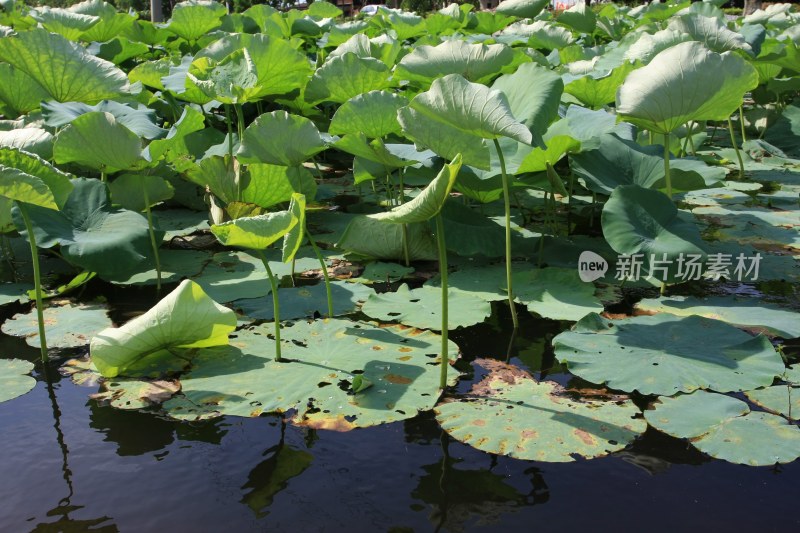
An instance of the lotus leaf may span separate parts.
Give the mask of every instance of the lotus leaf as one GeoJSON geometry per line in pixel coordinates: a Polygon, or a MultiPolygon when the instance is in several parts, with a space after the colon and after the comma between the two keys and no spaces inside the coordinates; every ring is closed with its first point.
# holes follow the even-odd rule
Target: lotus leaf
{"type": "MultiPolygon", "coordinates": [[[[403,244],[403,229],[402,225],[381,221],[365,216],[358,216],[351,220],[335,247],[372,258],[384,260],[396,260],[404,257],[403,244]]],[[[427,224],[408,224],[407,229],[406,241],[408,245],[409,259],[413,261],[418,260],[434,260],[438,257],[436,243],[427,224]]]]}
{"type": "Polygon", "coordinates": [[[78,117],[58,134],[54,147],[54,160],[59,163],[76,163],[98,171],[111,173],[119,170],[136,168],[144,163],[141,153],[142,143],[138,136],[122,124],[110,113],[97,111],[84,114],[78,117]]]}
{"type": "Polygon", "coordinates": [[[48,131],[35,127],[29,127],[27,128],[15,129],[8,131],[0,131],[0,148],[16,148],[22,151],[36,155],[46,160],[52,159],[53,151],[54,138],[48,131]]]}
{"type": "Polygon", "coordinates": [[[362,133],[368,138],[381,138],[400,131],[400,126],[397,119],[397,110],[409,104],[407,99],[387,91],[371,91],[371,92],[353,97],[339,107],[331,120],[329,131],[331,135],[357,134],[362,133]]]}
{"type": "MultiPolygon", "coordinates": [[[[176,283],[185,278],[198,275],[211,259],[211,253],[195,250],[165,249],[159,251],[162,284],[176,283]]],[[[125,285],[157,285],[157,273],[154,267],[149,270],[137,273],[124,280],[115,280],[114,284],[125,285]]]]}
{"type": "Polygon", "coordinates": [[[624,59],[630,61],[640,60],[644,65],[650,63],[659,53],[680,43],[693,40],[690,35],[674,29],[663,29],[652,34],[646,33],[642,33],[639,37],[625,52],[624,59]]]}
{"type": "Polygon", "coordinates": [[[68,175],[62,172],[38,156],[11,147],[0,147],[0,196],[8,199],[22,202],[50,209],[56,209],[63,207],[73,187],[68,175]]]}
{"type": "MultiPolygon", "coordinates": [[[[288,320],[304,318],[310,318],[327,314],[327,299],[325,285],[321,283],[316,285],[282,289],[280,291],[282,302],[280,313],[281,320],[288,320]]],[[[331,288],[334,316],[346,315],[355,312],[358,306],[368,298],[374,291],[360,284],[347,283],[340,281],[331,281],[331,288]]],[[[233,301],[231,306],[250,318],[260,320],[274,320],[272,302],[261,298],[249,298],[233,301]]]]}
{"type": "Polygon", "coordinates": [[[693,393],[672,398],[662,398],[654,410],[644,411],[647,422],[656,428],[678,438],[688,438],[695,447],[713,457],[734,463],[756,466],[767,466],[779,463],[789,463],[800,457],[800,429],[779,416],[763,412],[751,412],[746,403],[734,398],[701,390],[693,393]]]}
{"type": "Polygon", "coordinates": [[[605,104],[614,103],[617,90],[629,74],[637,67],[633,63],[626,62],[612,70],[599,72],[593,71],[581,76],[566,76],[564,92],[573,95],[583,104],[593,109],[602,108],[605,104]]]}
{"type": "Polygon", "coordinates": [[[577,321],[590,312],[598,313],[603,311],[603,305],[594,295],[595,289],[593,284],[582,282],[576,269],[550,268],[531,270],[514,275],[515,295],[519,301],[525,304],[530,311],[549,319],[577,321]]]}
{"type": "Polygon", "coordinates": [[[496,12],[504,15],[522,18],[534,18],[550,3],[546,0],[505,0],[498,5],[496,12]]]}
{"type": "Polygon", "coordinates": [[[20,301],[24,302],[28,300],[28,291],[33,290],[33,286],[28,283],[0,283],[0,305],[3,305],[20,301]]]}
{"type": "Polygon", "coordinates": [[[710,50],[720,53],[733,50],[742,50],[752,55],[752,49],[745,41],[744,36],[727,28],[724,20],[717,17],[709,17],[694,13],[676,17],[670,21],[667,30],[671,30],[689,35],[693,41],[700,41],[710,50]]]}
{"type": "Polygon", "coordinates": [[[154,405],[158,405],[169,399],[180,390],[180,382],[165,380],[143,380],[120,378],[104,381],[100,392],[89,396],[104,405],[109,405],[117,409],[130,410],[144,409],[154,405]]]}
{"type": "Polygon", "coordinates": [[[22,115],[39,108],[42,101],[48,99],[49,95],[36,81],[23,71],[7,63],[0,63],[0,101],[13,111],[15,115],[22,115]]]}
{"type": "MultiPolygon", "coordinates": [[[[61,305],[51,305],[43,311],[44,319],[47,325],[47,344],[49,348],[76,348],[89,344],[90,338],[98,332],[113,325],[107,314],[107,309],[104,305],[90,304],[73,304],[67,301],[61,305]],[[76,330],[76,324],[81,325],[76,330]]],[[[25,338],[25,342],[30,346],[38,348],[40,346],[37,314],[35,311],[27,314],[17,314],[3,323],[2,331],[9,335],[25,338]]]]}
{"type": "Polygon", "coordinates": [[[280,239],[298,223],[296,215],[290,211],[280,211],[252,217],[240,218],[212,226],[211,231],[223,245],[242,247],[255,250],[264,250],[273,243],[280,239]]]}
{"type": "Polygon", "coordinates": [[[450,74],[458,74],[471,82],[485,83],[498,75],[503,67],[512,63],[515,55],[510,47],[500,44],[489,45],[481,44],[470,44],[460,40],[450,40],[435,46],[418,46],[409,54],[403,57],[395,69],[394,78],[406,80],[427,86],[435,79],[450,74]]]}
{"type": "Polygon", "coordinates": [[[221,19],[227,12],[226,8],[217,2],[202,0],[189,0],[175,4],[170,21],[166,28],[169,31],[188,41],[195,41],[221,25],[221,19]]]}
{"type": "Polygon", "coordinates": [[[16,359],[0,359],[0,403],[10,400],[23,395],[32,390],[36,384],[36,380],[32,377],[28,375],[34,368],[33,364],[27,361],[16,359]]]}
{"type": "MultiPolygon", "coordinates": [[[[315,428],[342,431],[412,418],[417,412],[431,409],[436,403],[435,391],[438,382],[439,364],[434,354],[438,353],[439,336],[430,332],[396,326],[384,327],[335,319],[326,319],[308,323],[304,321],[283,328],[285,361],[278,363],[271,358],[274,350],[267,335],[268,324],[240,331],[230,347],[206,350],[193,360],[193,369],[181,381],[183,395],[190,403],[172,400],[163,404],[168,415],[191,419],[194,410],[202,417],[210,411],[225,415],[258,416],[263,413],[297,410],[291,422],[315,428]],[[374,384],[360,393],[351,394],[347,388],[358,375],[374,384]]],[[[450,342],[449,359],[455,360],[458,348],[450,342]]],[[[451,373],[450,385],[456,382],[456,373],[451,373]]]]}
{"type": "Polygon", "coordinates": [[[238,152],[238,160],[247,163],[264,163],[276,165],[293,166],[301,164],[326,148],[317,128],[309,119],[300,116],[289,114],[284,111],[274,111],[260,116],[245,129],[242,144],[238,152]]]}
{"type": "Polygon", "coordinates": [[[781,384],[761,389],[746,392],[745,394],[749,400],[769,411],[779,414],[791,420],[800,420],[800,375],[800,365],[796,365],[787,368],[785,374],[781,377],[787,384],[781,384]]]}
{"type": "Polygon", "coordinates": [[[126,209],[139,212],[171,198],[174,194],[174,187],[162,177],[153,175],[122,174],[118,176],[109,184],[112,200],[126,209]]]}
{"type": "Polygon", "coordinates": [[[347,282],[360,283],[370,285],[377,283],[391,283],[402,280],[405,276],[414,272],[414,268],[401,265],[396,263],[378,262],[369,262],[359,276],[344,280],[347,282]]]}
{"type": "Polygon", "coordinates": [[[662,314],[611,321],[596,314],[589,314],[577,323],[571,331],[559,334],[553,341],[556,358],[567,363],[571,372],[593,383],[607,383],[609,387],[630,392],[636,390],[643,394],[671,395],[706,388],[722,392],[747,390],[772,384],[773,378],[781,374],[784,370],[782,359],[764,335],[753,337],[725,323],[697,316],[679,317],[662,314]]]}
{"type": "Polygon", "coordinates": [[[59,34],[73,41],[77,41],[82,34],[100,21],[99,17],[86,14],[75,13],[66,9],[58,8],[51,8],[46,5],[30,10],[29,15],[46,29],[51,32],[59,34]]]}
{"type": "Polygon", "coordinates": [[[306,87],[305,94],[306,101],[313,103],[328,101],[343,103],[355,96],[376,90],[383,90],[389,86],[389,69],[382,61],[372,58],[363,58],[349,52],[339,56],[331,58],[316,71],[306,87]]]}
{"type": "Polygon", "coordinates": [[[567,26],[580,33],[584,33],[589,34],[593,33],[596,27],[597,21],[596,17],[590,6],[584,3],[579,3],[563,11],[563,12],[556,17],[557,22],[567,26]]]}
{"type": "Polygon", "coordinates": [[[624,448],[646,429],[644,421],[637,417],[639,411],[632,401],[576,400],[569,396],[559,384],[551,381],[536,382],[529,374],[512,365],[489,359],[480,359],[475,362],[488,371],[488,375],[468,394],[445,401],[435,408],[437,422],[455,439],[487,452],[521,459],[548,462],[572,462],[578,457],[595,458],[624,448]]]}

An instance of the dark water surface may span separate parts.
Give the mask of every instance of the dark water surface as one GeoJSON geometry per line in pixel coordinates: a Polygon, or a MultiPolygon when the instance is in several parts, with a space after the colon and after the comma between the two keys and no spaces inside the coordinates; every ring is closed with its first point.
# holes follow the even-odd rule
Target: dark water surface
{"type": "MultiPolygon", "coordinates": [[[[684,442],[650,430],[626,451],[595,460],[561,464],[529,462],[485,454],[444,436],[430,413],[399,423],[342,434],[285,426],[277,416],[248,419],[229,417],[197,423],[175,422],[150,413],[118,411],[87,398],[95,389],[77,386],[53,372],[51,388],[39,373],[37,388],[21,398],[0,404],[0,532],[53,531],[208,532],[227,531],[455,531],[702,530],[798,530],[800,519],[796,504],[800,491],[800,461],[775,468],[739,466],[708,458],[684,442]]],[[[548,367],[547,340],[563,328],[559,323],[526,319],[513,346],[511,361],[535,370],[548,367]]],[[[456,337],[468,360],[480,356],[504,357],[509,337],[486,323],[456,337]]],[[[0,356],[35,359],[37,352],[16,339],[2,338],[0,356]]],[[[466,391],[480,376],[467,376],[458,388],[466,391]]],[[[550,377],[575,386],[577,381],[557,372],[550,377]]],[[[462,370],[470,371],[470,364],[462,362],[462,370]]]]}

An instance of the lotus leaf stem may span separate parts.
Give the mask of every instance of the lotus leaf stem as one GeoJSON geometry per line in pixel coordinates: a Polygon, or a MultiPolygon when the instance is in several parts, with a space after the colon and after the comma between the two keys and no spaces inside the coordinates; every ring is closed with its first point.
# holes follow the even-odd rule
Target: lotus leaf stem
{"type": "Polygon", "coordinates": [[[325,261],[317,245],[315,240],[304,224],[304,231],[320,264],[325,285],[328,309],[328,317],[333,318],[334,314],[333,303],[330,280],[325,261]]]}
{"type": "Polygon", "coordinates": [[[275,362],[282,362],[281,353],[280,322],[280,311],[278,293],[278,284],[267,259],[262,250],[257,251],[259,257],[264,265],[270,282],[273,302],[275,337],[275,362]]]}
{"type": "Polygon", "coordinates": [[[232,123],[229,103],[224,105],[226,121],[228,133],[228,150],[230,158],[231,169],[233,164],[234,150],[232,123]]]}
{"type": "Polygon", "coordinates": [[[667,191],[666,192],[667,196],[672,200],[672,189],[670,171],[670,164],[669,135],[668,133],[664,133],[664,166],[666,186],[667,191]]]}
{"type": "Polygon", "coordinates": [[[494,142],[500,165],[503,189],[505,219],[505,238],[506,272],[506,278],[508,293],[508,297],[514,329],[518,328],[519,324],[514,301],[512,282],[511,228],[510,209],[510,196],[508,178],[506,170],[504,157],[498,140],[495,137],[494,142]]]}
{"type": "Polygon", "coordinates": [[[731,141],[737,157],[739,166],[739,179],[744,179],[744,165],[740,150],[738,145],[736,141],[732,121],[728,117],[728,127],[731,139],[731,141]]]}
{"type": "Polygon", "coordinates": [[[38,253],[34,231],[26,207],[24,203],[18,202],[17,204],[20,210],[27,232],[31,250],[34,279],[34,286],[39,336],[42,363],[46,365],[48,358],[48,351],[45,332],[45,324],[43,314],[43,303],[41,283],[41,274],[38,253]]]}
{"type": "Polygon", "coordinates": [[[439,256],[439,267],[441,283],[441,313],[442,317],[441,332],[441,357],[440,380],[440,389],[444,390],[447,385],[447,372],[449,364],[448,348],[448,329],[449,325],[448,312],[448,276],[447,253],[444,232],[444,226],[440,211],[436,216],[436,233],[439,256]]]}
{"type": "Polygon", "coordinates": [[[153,250],[157,276],[157,293],[161,293],[162,274],[159,250],[159,246],[156,240],[150,205],[149,195],[145,186],[143,191],[145,202],[145,208],[152,250],[153,250]]]}
{"type": "Polygon", "coordinates": [[[741,132],[742,141],[743,145],[746,141],[745,122],[744,120],[743,107],[739,105],[739,117],[741,132]]]}

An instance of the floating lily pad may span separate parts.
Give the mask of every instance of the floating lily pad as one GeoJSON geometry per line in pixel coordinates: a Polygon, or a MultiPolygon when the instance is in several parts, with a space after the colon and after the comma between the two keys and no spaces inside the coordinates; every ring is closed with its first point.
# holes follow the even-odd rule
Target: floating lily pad
{"type": "Polygon", "coordinates": [[[101,391],[89,397],[119,409],[131,410],[147,408],[152,405],[160,404],[167,400],[180,390],[180,382],[165,380],[149,380],[119,379],[104,382],[101,391]]]}
{"type": "Polygon", "coordinates": [[[755,330],[770,335],[788,338],[800,337],[800,313],[793,312],[780,307],[755,300],[751,298],[739,298],[732,296],[713,296],[705,298],[696,298],[681,296],[674,296],[651,299],[644,299],[637,304],[637,309],[647,314],[660,313],[668,313],[680,316],[698,315],[725,322],[751,330],[755,330]]]}
{"type": "MultiPolygon", "coordinates": [[[[66,301],[63,305],[52,305],[44,310],[44,318],[47,331],[47,343],[49,348],[73,348],[87,345],[94,334],[113,325],[108,315],[106,306],[94,304],[74,304],[66,301]]],[[[3,323],[2,330],[6,334],[25,338],[27,344],[33,347],[40,347],[37,314],[35,310],[25,314],[18,314],[3,323]]]]}
{"type": "Polygon", "coordinates": [[[637,417],[639,410],[629,399],[622,401],[582,401],[571,399],[557,383],[549,381],[537,382],[527,373],[513,366],[498,361],[484,359],[475,361],[490,373],[466,395],[444,402],[435,408],[437,421],[455,439],[487,452],[521,459],[551,462],[571,462],[577,457],[594,458],[622,449],[647,428],[645,422],[637,417]]]}
{"type": "Polygon", "coordinates": [[[734,463],[761,466],[792,462],[800,456],[800,429],[779,416],[763,412],[751,412],[746,403],[734,398],[701,390],[687,395],[681,395],[675,398],[660,398],[660,404],[653,410],[645,411],[645,418],[652,426],[675,437],[691,439],[692,444],[700,450],[714,457],[734,463]]]}
{"type": "MultiPolygon", "coordinates": [[[[193,250],[168,249],[159,251],[161,271],[161,284],[178,283],[181,279],[199,274],[207,263],[211,261],[212,255],[208,252],[193,250]]],[[[115,284],[124,285],[156,285],[158,280],[157,271],[153,268],[146,271],[135,274],[125,280],[114,281],[115,284]]]]}
{"type": "MultiPolygon", "coordinates": [[[[284,289],[279,291],[281,301],[280,316],[281,320],[288,320],[306,317],[327,316],[327,301],[325,283],[315,285],[284,289]]],[[[333,303],[334,316],[338,316],[355,312],[359,304],[367,299],[375,291],[362,285],[333,281],[330,284],[333,303]]],[[[231,306],[250,318],[259,319],[273,320],[273,303],[271,298],[249,298],[233,301],[231,306]]]]}
{"type": "Polygon", "coordinates": [[[767,388],[750,391],[745,393],[748,399],[767,410],[784,416],[792,420],[800,420],[800,363],[788,368],[782,378],[787,383],[772,386],[767,388]]]}
{"type": "Polygon", "coordinates": [[[667,396],[702,388],[725,392],[747,390],[771,385],[775,376],[783,374],[784,362],[764,335],[753,337],[723,322],[696,316],[680,318],[664,314],[611,321],[593,313],[576,323],[572,331],[559,334],[553,341],[556,358],[567,363],[571,372],[593,383],[605,383],[612,388],[629,392],[636,390],[643,394],[658,394],[667,396]]]}
{"type": "Polygon", "coordinates": [[[28,291],[34,288],[33,284],[25,283],[2,283],[0,286],[0,305],[4,305],[10,303],[20,301],[24,302],[28,300],[28,291]]]}
{"type": "Polygon", "coordinates": [[[36,380],[28,375],[34,368],[33,364],[27,361],[16,359],[0,359],[0,403],[10,400],[23,395],[35,388],[36,380]]]}
{"type": "Polygon", "coordinates": [[[348,279],[345,281],[370,285],[376,283],[389,283],[398,281],[407,275],[413,273],[415,268],[400,265],[396,263],[378,262],[370,262],[364,269],[361,275],[355,278],[348,279]]]}
{"type": "MultiPolygon", "coordinates": [[[[432,409],[438,397],[440,337],[434,333],[397,326],[383,327],[335,319],[299,323],[283,328],[283,362],[275,363],[273,342],[267,335],[273,325],[267,324],[238,332],[231,346],[204,350],[194,359],[193,368],[181,381],[183,395],[165,403],[163,407],[170,416],[188,419],[218,414],[242,416],[258,416],[263,413],[297,410],[291,422],[315,428],[343,431],[411,418],[418,412],[432,409]],[[352,393],[351,388],[356,375],[374,384],[358,393],[352,393]]],[[[451,341],[449,355],[451,361],[456,358],[457,348],[451,341]]],[[[457,380],[456,372],[450,372],[450,385],[457,380]]]]}
{"type": "Polygon", "coordinates": [[[528,310],[546,318],[576,321],[592,312],[597,313],[602,312],[603,306],[599,299],[595,297],[595,288],[593,284],[582,282],[576,269],[546,268],[532,270],[515,275],[513,280],[516,299],[526,304],[528,310]]]}
{"type": "MultiPolygon", "coordinates": [[[[394,293],[372,294],[362,306],[362,312],[376,319],[399,322],[409,326],[426,329],[439,330],[442,324],[441,311],[442,298],[440,289],[425,286],[412,290],[404,283],[394,293]]],[[[448,329],[470,326],[484,321],[491,313],[491,304],[473,295],[460,291],[451,291],[449,295],[448,329]]]]}

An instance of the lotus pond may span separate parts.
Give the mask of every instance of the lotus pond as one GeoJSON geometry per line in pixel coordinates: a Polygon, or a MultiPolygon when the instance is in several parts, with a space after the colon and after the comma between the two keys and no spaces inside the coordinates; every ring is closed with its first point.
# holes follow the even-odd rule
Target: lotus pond
{"type": "Polygon", "coordinates": [[[0,331],[1,529],[10,531],[287,529],[390,530],[521,528],[541,519],[561,527],[593,527],[602,516],[631,528],[658,519],[658,526],[797,527],[791,507],[800,468],[800,277],[800,13],[785,3],[733,20],[714,2],[585,7],[550,13],[542,0],[507,0],[493,13],[454,4],[427,16],[383,8],[372,17],[345,21],[338,8],[322,1],[282,13],[262,4],[232,15],[220,3],[192,0],[177,4],[168,23],[154,24],[95,0],[60,9],[0,0],[0,17],[0,331]]]}

